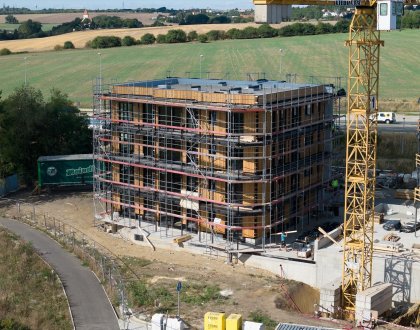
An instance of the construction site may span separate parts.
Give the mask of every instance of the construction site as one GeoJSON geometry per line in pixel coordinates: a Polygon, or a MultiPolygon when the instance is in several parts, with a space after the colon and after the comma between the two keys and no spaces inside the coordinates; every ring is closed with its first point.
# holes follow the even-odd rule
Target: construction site
{"type": "MultiPolygon", "coordinates": [[[[314,311],[319,315],[355,320],[357,325],[372,327],[381,315],[401,304],[414,304],[420,299],[420,288],[414,279],[420,276],[417,208],[420,195],[418,188],[404,191],[405,203],[399,203],[385,195],[376,195],[377,183],[385,181],[377,176],[378,107],[379,93],[379,50],[384,44],[380,37],[380,30],[395,30],[404,4],[415,2],[377,1],[363,1],[356,3],[347,44],[349,48],[349,72],[346,90],[336,83],[297,83],[292,81],[260,79],[234,80],[215,78],[202,79],[201,68],[199,78],[167,77],[163,79],[105,84],[100,76],[94,88],[94,117],[99,124],[94,129],[94,183],[95,225],[111,233],[116,233],[138,245],[157,245],[225,258],[227,263],[244,263],[267,270],[282,277],[303,282],[320,289],[320,300],[314,311]],[[346,130],[340,131],[341,99],[347,96],[346,130]]],[[[273,2],[255,1],[256,5],[287,6],[297,1],[278,0],[273,2]]],[[[274,9],[264,7],[261,20],[267,21],[274,9]]],[[[334,4],[334,2],[310,0],[299,4],[334,4]]],[[[410,318],[418,325],[418,304],[410,318]]],[[[284,15],[276,8],[273,21],[284,15]]],[[[414,184],[419,185],[418,172],[414,184]]]]}

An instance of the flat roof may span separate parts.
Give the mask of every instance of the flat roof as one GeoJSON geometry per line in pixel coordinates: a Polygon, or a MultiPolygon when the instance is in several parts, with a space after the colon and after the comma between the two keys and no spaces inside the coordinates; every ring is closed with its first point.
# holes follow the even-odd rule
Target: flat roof
{"type": "Polygon", "coordinates": [[[65,155],[45,156],[41,156],[38,158],[38,162],[47,161],[55,161],[74,160],[92,160],[93,162],[93,154],[76,154],[72,155],[65,155]]]}
{"type": "Polygon", "coordinates": [[[319,84],[304,84],[290,83],[283,81],[279,81],[263,79],[250,81],[242,80],[209,79],[190,78],[168,78],[158,80],[131,82],[123,83],[114,85],[114,86],[129,87],[141,87],[161,89],[184,90],[190,90],[214,93],[220,93],[262,95],[269,93],[289,91],[300,89],[310,88],[320,86],[319,84]]]}

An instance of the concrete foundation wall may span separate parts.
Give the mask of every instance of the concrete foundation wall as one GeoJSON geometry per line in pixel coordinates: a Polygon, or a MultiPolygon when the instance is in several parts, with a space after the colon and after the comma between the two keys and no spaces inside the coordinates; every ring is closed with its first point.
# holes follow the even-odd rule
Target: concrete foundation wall
{"type": "Polygon", "coordinates": [[[255,22],[260,23],[265,23],[274,24],[289,20],[291,16],[291,5],[255,5],[255,22]]]}
{"type": "Polygon", "coordinates": [[[316,264],[295,261],[270,258],[254,255],[243,255],[244,259],[240,258],[240,261],[245,262],[245,264],[250,266],[255,267],[269,271],[277,275],[282,276],[287,279],[290,279],[302,282],[314,287],[316,287],[316,264]]]}
{"type": "MultiPolygon", "coordinates": [[[[380,254],[374,256],[373,265],[372,283],[376,283],[380,282],[391,283],[393,288],[392,302],[414,302],[420,300],[420,281],[417,280],[420,278],[420,262],[411,260],[407,257],[380,254]]],[[[340,253],[331,249],[317,251],[316,256],[317,261],[316,266],[316,287],[320,288],[330,282],[332,278],[341,278],[342,268],[342,252],[340,253]]],[[[303,282],[308,283],[304,280],[303,282]]]]}

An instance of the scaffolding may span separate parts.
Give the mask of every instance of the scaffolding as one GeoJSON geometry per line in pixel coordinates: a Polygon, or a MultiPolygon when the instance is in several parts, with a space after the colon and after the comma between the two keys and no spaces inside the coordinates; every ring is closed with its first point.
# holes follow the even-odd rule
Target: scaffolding
{"type": "Polygon", "coordinates": [[[325,198],[323,191],[331,179],[332,142],[334,138],[333,105],[337,98],[336,87],[330,85],[300,84],[259,79],[255,81],[234,81],[217,79],[168,78],[159,80],[104,85],[100,79],[94,87],[94,116],[102,124],[94,130],[95,183],[94,187],[95,221],[127,227],[146,226],[166,237],[174,235],[174,228],[182,234],[186,231],[197,234],[193,236],[209,250],[216,249],[226,251],[229,257],[237,251],[239,242],[264,250],[278,239],[278,233],[293,229],[303,230],[313,214],[323,208],[325,198]]]}

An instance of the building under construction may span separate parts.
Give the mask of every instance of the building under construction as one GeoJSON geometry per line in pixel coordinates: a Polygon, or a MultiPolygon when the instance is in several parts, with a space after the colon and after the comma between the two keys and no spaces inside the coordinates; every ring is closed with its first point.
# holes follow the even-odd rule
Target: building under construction
{"type": "Polygon", "coordinates": [[[324,189],[330,181],[333,121],[333,103],[336,97],[331,85],[297,84],[262,79],[255,81],[237,81],[208,79],[169,78],[159,80],[98,86],[95,95],[95,116],[103,124],[95,128],[94,139],[95,165],[95,219],[127,226],[148,223],[157,228],[173,228],[225,238],[228,245],[240,240],[263,246],[284,231],[304,228],[316,212],[324,206],[324,189]]]}

